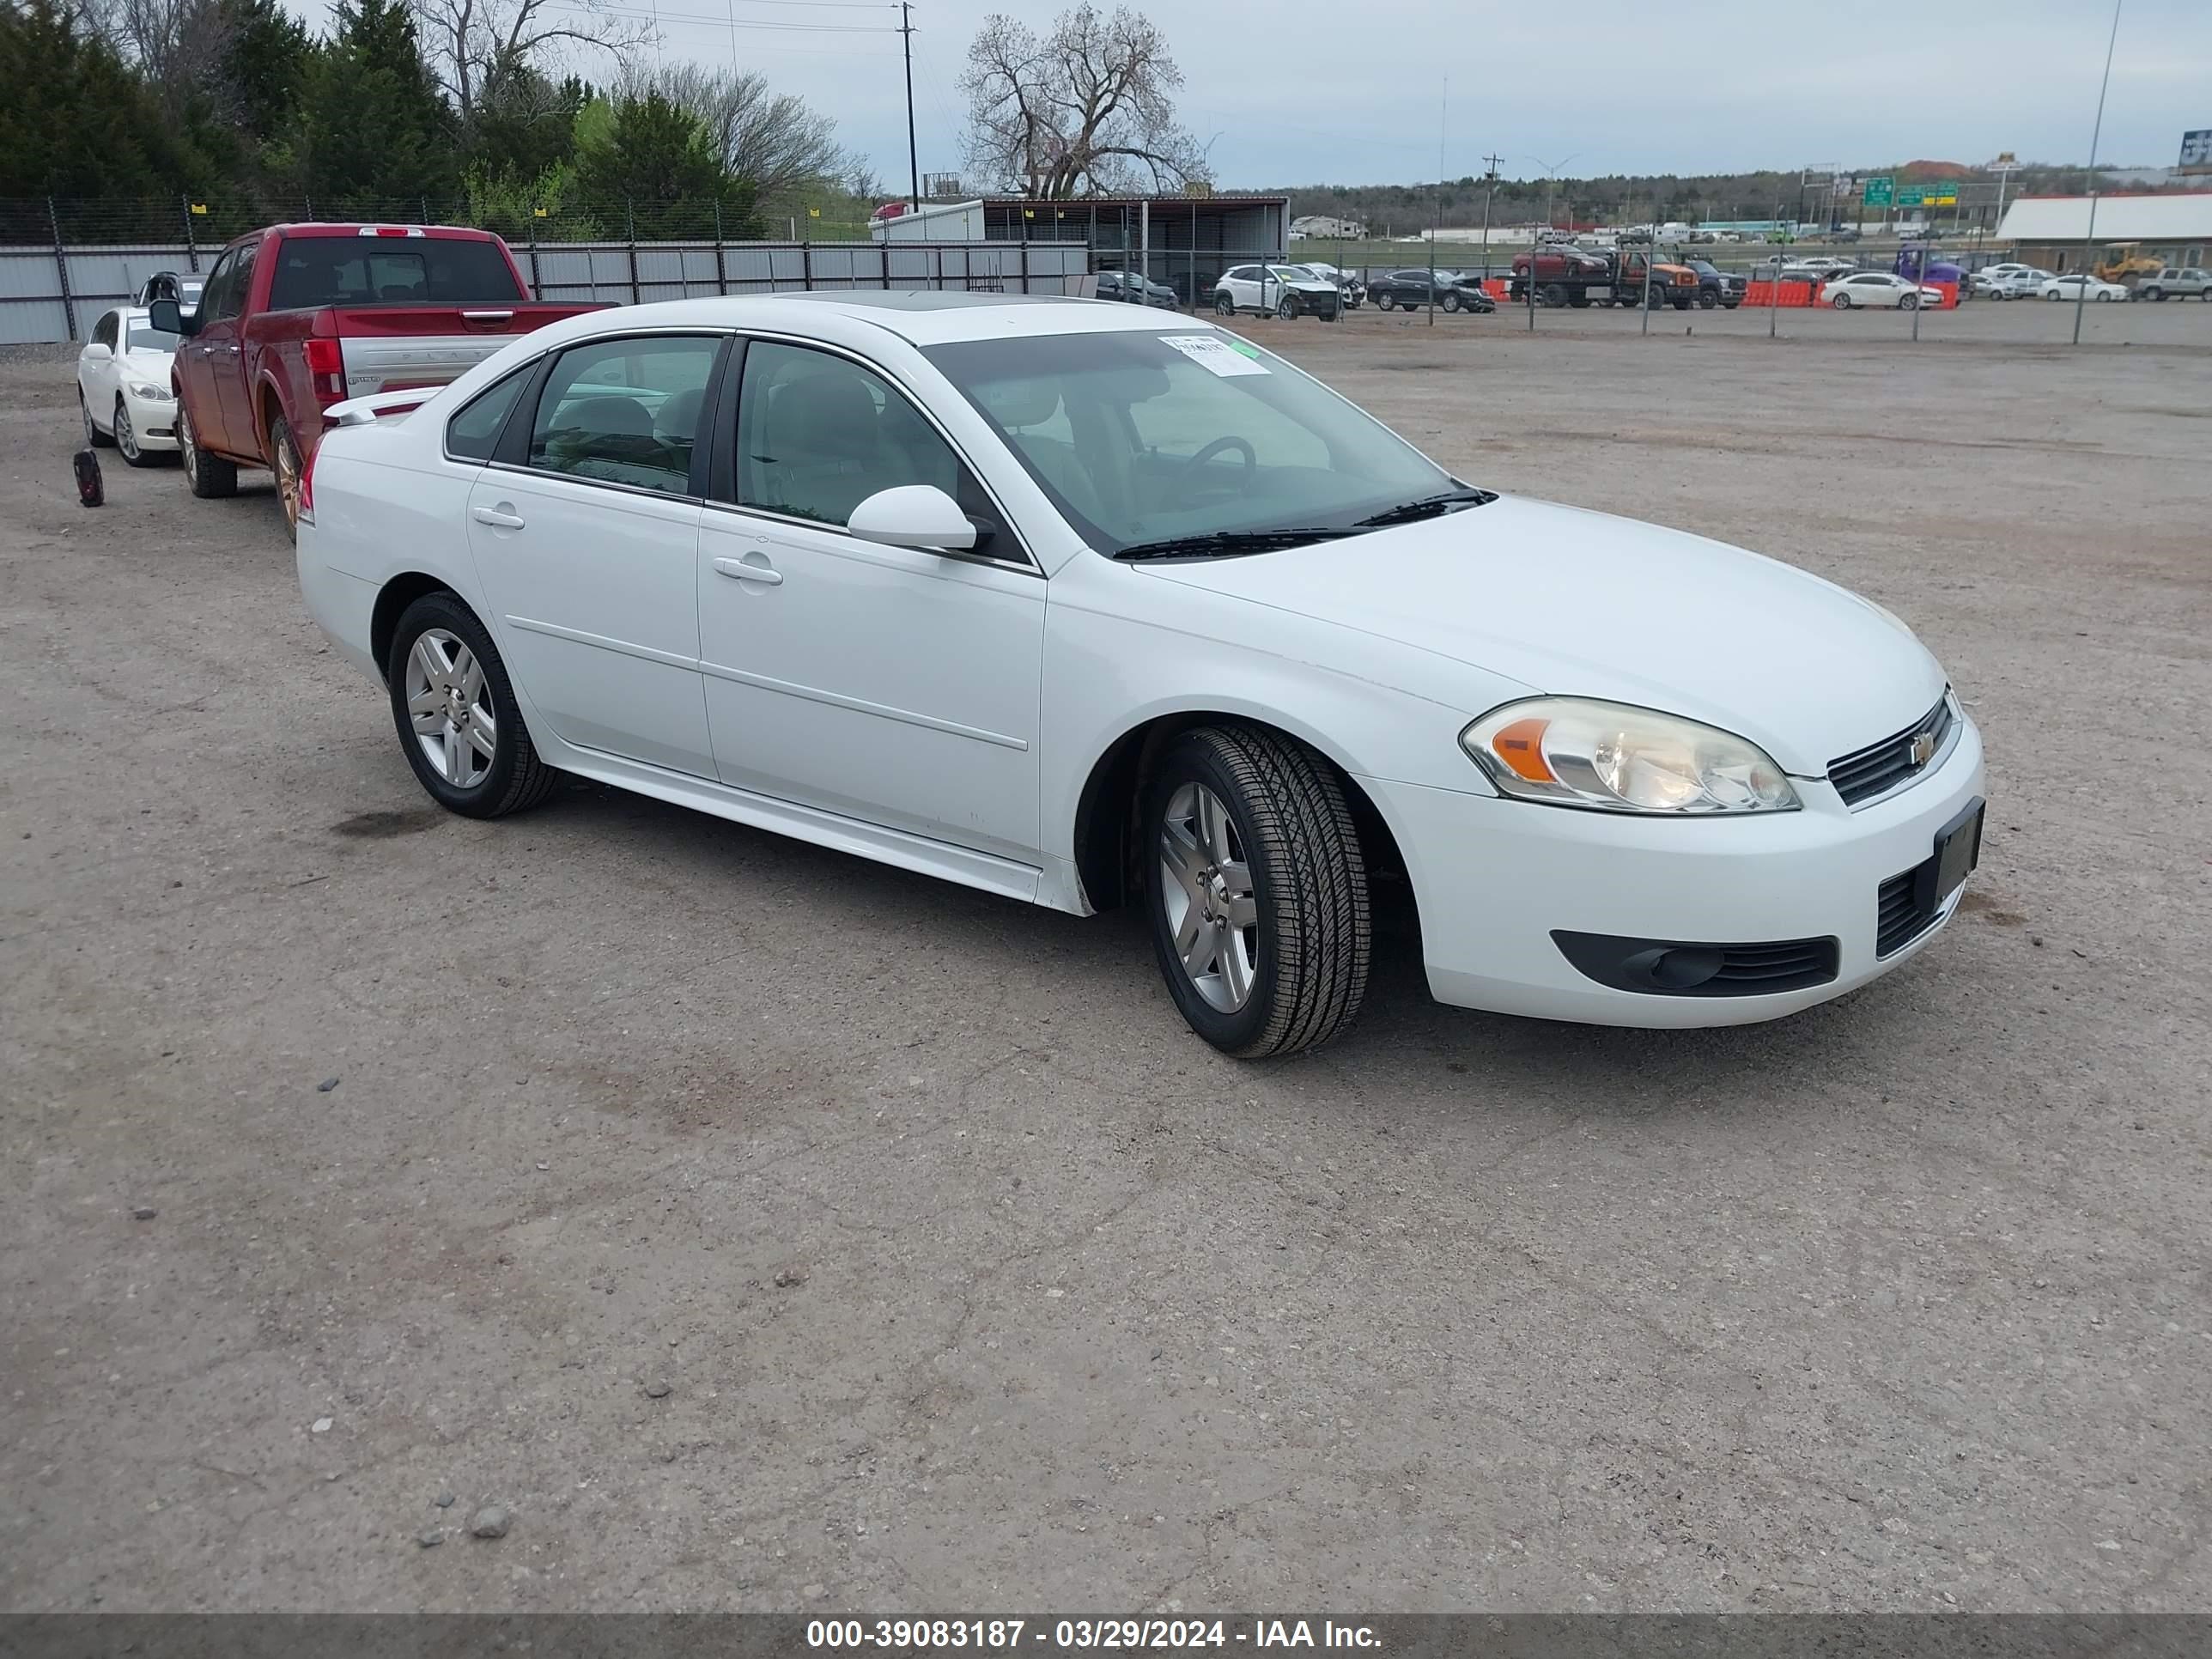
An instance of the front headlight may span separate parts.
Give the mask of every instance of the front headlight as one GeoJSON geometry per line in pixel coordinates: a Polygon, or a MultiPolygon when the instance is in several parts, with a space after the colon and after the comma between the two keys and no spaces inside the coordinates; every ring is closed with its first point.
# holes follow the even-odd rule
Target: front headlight
{"type": "Polygon", "coordinates": [[[1801,801],[1784,770],[1758,746],[1730,733],[1691,720],[1624,704],[1576,698],[1542,697],[1504,705],[1471,723],[1461,734],[1461,744],[1504,795],[1554,805],[1631,813],[1700,815],[1797,810],[1801,801]]]}
{"type": "Polygon", "coordinates": [[[173,400],[172,394],[168,388],[145,382],[132,382],[130,388],[133,394],[144,400],[166,403],[173,400]]]}

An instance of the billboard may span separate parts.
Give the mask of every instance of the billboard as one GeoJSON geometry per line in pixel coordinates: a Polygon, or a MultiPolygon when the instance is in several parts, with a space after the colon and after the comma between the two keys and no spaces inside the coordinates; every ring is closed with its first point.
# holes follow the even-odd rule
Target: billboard
{"type": "Polygon", "coordinates": [[[2187,131],[2183,134],[2178,170],[2185,173],[2212,173],[2212,128],[2187,131]]]}

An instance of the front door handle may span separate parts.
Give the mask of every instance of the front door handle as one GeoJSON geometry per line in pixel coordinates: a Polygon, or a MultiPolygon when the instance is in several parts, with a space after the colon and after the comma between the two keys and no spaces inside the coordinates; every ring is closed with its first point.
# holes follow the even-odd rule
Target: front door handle
{"type": "Polygon", "coordinates": [[[741,580],[769,586],[781,585],[784,579],[781,574],[766,562],[763,556],[754,555],[763,561],[756,564],[743,559],[717,556],[714,561],[714,566],[719,574],[741,580]]]}
{"type": "Polygon", "coordinates": [[[512,512],[488,507],[477,507],[472,509],[472,515],[477,522],[496,528],[518,530],[525,526],[526,520],[520,516],[512,512]]]}

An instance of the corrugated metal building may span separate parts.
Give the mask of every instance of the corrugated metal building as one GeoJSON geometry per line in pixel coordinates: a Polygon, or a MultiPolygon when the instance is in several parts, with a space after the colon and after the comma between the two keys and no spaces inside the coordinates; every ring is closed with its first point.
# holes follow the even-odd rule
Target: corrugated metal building
{"type": "Polygon", "coordinates": [[[1287,196],[1154,196],[1043,200],[1017,198],[983,198],[963,203],[932,204],[872,222],[871,234],[880,240],[1081,243],[1090,247],[1099,268],[1133,270],[1142,264],[1153,280],[1167,283],[1188,301],[1194,291],[1202,294],[1231,264],[1285,258],[1289,229],[1287,196]]]}
{"type": "Polygon", "coordinates": [[[2012,244],[2017,258],[2056,271],[2077,270],[2097,261],[2093,256],[2116,243],[2138,242],[2147,253],[2175,265],[2204,265],[2207,251],[2212,249],[2212,191],[2105,195],[2095,198],[2093,241],[2089,197],[2024,197],[2008,204],[1996,238],[2012,244]]]}

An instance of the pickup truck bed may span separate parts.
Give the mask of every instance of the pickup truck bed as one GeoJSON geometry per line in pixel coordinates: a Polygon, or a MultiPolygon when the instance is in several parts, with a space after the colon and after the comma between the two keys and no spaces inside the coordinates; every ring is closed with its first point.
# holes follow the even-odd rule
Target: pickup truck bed
{"type": "Polygon", "coordinates": [[[276,472],[289,528],[296,523],[299,481],[323,429],[323,410],[332,404],[378,392],[444,386],[519,335],[598,307],[533,301],[504,243],[484,232],[448,228],[300,224],[273,227],[238,240],[222,252],[209,277],[198,309],[176,319],[183,339],[173,362],[180,447],[192,492],[205,497],[234,493],[239,466],[268,466],[276,472]]]}

